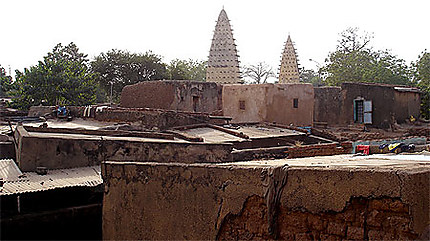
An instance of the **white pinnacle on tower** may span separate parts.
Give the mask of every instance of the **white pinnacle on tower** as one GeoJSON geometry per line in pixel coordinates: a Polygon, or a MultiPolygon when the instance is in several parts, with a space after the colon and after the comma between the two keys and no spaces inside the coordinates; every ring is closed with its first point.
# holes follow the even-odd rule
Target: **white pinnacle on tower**
{"type": "Polygon", "coordinates": [[[293,43],[291,40],[290,36],[288,34],[288,38],[285,44],[284,50],[282,54],[282,56],[279,75],[279,83],[299,83],[299,73],[298,66],[297,57],[293,43]]]}
{"type": "Polygon", "coordinates": [[[210,82],[225,83],[241,83],[238,57],[237,52],[236,45],[234,41],[233,35],[230,23],[226,13],[224,9],[222,9],[219,15],[217,23],[215,29],[209,54],[207,71],[206,74],[206,81],[210,82]]]}

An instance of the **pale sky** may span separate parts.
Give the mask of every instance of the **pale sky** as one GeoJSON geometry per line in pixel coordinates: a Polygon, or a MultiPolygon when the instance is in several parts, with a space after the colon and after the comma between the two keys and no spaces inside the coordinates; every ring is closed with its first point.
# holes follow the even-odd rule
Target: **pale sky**
{"type": "Polygon", "coordinates": [[[214,28],[220,11],[224,7],[232,25],[241,64],[246,65],[266,62],[277,71],[285,41],[289,33],[297,50],[300,66],[310,69],[316,69],[316,64],[308,59],[313,59],[322,64],[329,53],[335,50],[340,32],[349,27],[359,27],[361,31],[373,32],[372,46],[377,49],[389,49],[396,55],[409,63],[416,60],[419,54],[425,49],[430,50],[430,0],[399,1],[395,0],[365,0],[359,1],[337,0],[256,1],[250,0],[210,0],[154,0],[150,1],[124,0],[112,1],[104,0],[0,0],[0,65],[8,71],[10,66],[13,76],[15,68],[21,70],[36,64],[59,43],[66,45],[73,41],[90,59],[113,48],[138,53],[142,53],[151,50],[156,54],[161,55],[165,64],[176,58],[207,60],[214,28]]]}

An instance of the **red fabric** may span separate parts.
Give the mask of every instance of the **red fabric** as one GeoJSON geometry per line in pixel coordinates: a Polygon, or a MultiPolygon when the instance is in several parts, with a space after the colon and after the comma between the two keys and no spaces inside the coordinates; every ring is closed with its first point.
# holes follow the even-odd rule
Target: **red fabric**
{"type": "Polygon", "coordinates": [[[357,145],[356,148],[357,153],[359,151],[364,151],[362,152],[366,155],[369,155],[370,150],[370,146],[368,145],[357,145]]]}

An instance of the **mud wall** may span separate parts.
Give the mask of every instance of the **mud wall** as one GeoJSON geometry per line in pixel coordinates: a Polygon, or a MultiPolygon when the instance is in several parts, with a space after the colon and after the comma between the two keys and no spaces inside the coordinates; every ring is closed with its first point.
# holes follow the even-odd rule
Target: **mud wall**
{"type": "Polygon", "coordinates": [[[315,100],[314,105],[314,122],[325,122],[330,125],[335,125],[342,124],[341,113],[341,107],[343,102],[343,98],[341,92],[341,87],[319,87],[314,89],[314,96],[315,100]]]}
{"type": "Polygon", "coordinates": [[[256,84],[254,85],[224,85],[222,93],[223,105],[223,114],[232,117],[232,122],[238,123],[245,122],[275,122],[281,124],[291,124],[299,126],[308,126],[312,125],[313,121],[314,94],[312,85],[304,84],[256,84]]]}
{"type": "Polygon", "coordinates": [[[102,174],[105,185],[105,191],[103,207],[103,239],[194,239],[202,240],[225,239],[297,239],[367,239],[375,240],[387,238],[394,239],[416,238],[423,234],[429,223],[429,187],[430,173],[429,169],[405,170],[378,170],[362,168],[315,168],[258,165],[254,164],[235,165],[227,164],[222,165],[166,163],[130,163],[106,162],[102,165],[102,174]]]}
{"type": "Polygon", "coordinates": [[[232,149],[232,144],[208,144],[179,142],[153,139],[114,137],[83,135],[74,135],[51,133],[45,133],[39,136],[36,132],[28,133],[22,126],[18,126],[15,135],[17,142],[17,161],[18,165],[22,171],[36,171],[36,167],[45,167],[49,169],[67,168],[99,165],[103,160],[126,161],[134,161],[134,160],[154,162],[180,162],[184,163],[195,162],[207,162],[232,161],[231,151],[232,149]]]}
{"type": "Polygon", "coordinates": [[[220,109],[219,97],[221,89],[216,83],[207,82],[185,81],[146,81],[124,87],[121,96],[121,107],[132,108],[153,108],[171,110],[189,111],[210,113],[220,109]]]}
{"type": "Polygon", "coordinates": [[[403,123],[410,118],[411,115],[415,117],[417,120],[420,115],[420,107],[421,101],[420,94],[417,92],[407,92],[395,91],[395,99],[396,103],[395,110],[395,115],[397,123],[403,123]]]}

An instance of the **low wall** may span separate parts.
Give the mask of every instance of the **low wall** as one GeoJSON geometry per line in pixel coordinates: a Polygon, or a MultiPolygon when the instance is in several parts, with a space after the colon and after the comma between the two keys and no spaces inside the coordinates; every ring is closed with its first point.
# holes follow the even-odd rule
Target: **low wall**
{"type": "MultiPolygon", "coordinates": [[[[48,114],[52,114],[56,109],[56,107],[54,106],[31,106],[29,111],[28,114],[29,117],[38,117],[43,116],[48,114]]],[[[72,116],[75,117],[83,117],[83,113],[85,108],[84,106],[67,106],[67,109],[69,109],[72,116]]]]}
{"type": "Polygon", "coordinates": [[[163,110],[149,109],[139,108],[107,108],[100,112],[96,112],[95,119],[99,121],[129,122],[139,122],[140,125],[148,129],[151,129],[155,127],[161,130],[176,126],[180,126],[187,125],[205,123],[210,122],[209,114],[195,113],[183,112],[163,110]]]}
{"type": "Polygon", "coordinates": [[[320,240],[333,239],[337,240],[346,239],[371,240],[391,239],[395,240],[416,239],[425,234],[425,229],[430,225],[429,216],[429,190],[430,170],[429,166],[401,167],[363,167],[329,166],[311,167],[301,164],[290,166],[276,160],[272,162],[260,161],[232,164],[131,163],[106,162],[102,164],[102,174],[105,185],[105,193],[103,203],[103,239],[156,239],[173,240],[256,239],[320,240]]]}

